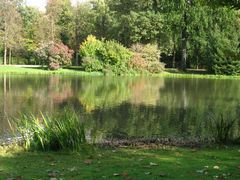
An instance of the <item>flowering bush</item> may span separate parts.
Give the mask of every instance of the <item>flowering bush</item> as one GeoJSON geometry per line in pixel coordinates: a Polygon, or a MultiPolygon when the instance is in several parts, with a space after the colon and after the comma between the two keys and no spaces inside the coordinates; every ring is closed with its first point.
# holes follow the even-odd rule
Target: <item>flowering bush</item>
{"type": "Polygon", "coordinates": [[[158,73],[164,71],[165,65],[165,64],[160,62],[160,50],[159,50],[157,45],[147,44],[146,45],[140,44],[136,44],[131,47],[131,50],[135,53],[129,64],[130,67],[136,70],[141,71],[145,70],[151,73],[158,73]]]}
{"type": "Polygon", "coordinates": [[[62,43],[58,43],[50,42],[52,43],[45,44],[41,44],[39,48],[36,50],[36,54],[37,58],[41,61],[43,65],[48,65],[49,69],[53,70],[57,70],[58,69],[62,66],[65,65],[69,65],[71,62],[72,57],[73,53],[73,50],[69,49],[67,46],[62,43]]]}
{"type": "Polygon", "coordinates": [[[148,65],[147,61],[140,55],[142,54],[135,53],[132,59],[131,60],[130,62],[129,60],[128,66],[129,68],[139,71],[143,71],[147,69],[148,65]]]}

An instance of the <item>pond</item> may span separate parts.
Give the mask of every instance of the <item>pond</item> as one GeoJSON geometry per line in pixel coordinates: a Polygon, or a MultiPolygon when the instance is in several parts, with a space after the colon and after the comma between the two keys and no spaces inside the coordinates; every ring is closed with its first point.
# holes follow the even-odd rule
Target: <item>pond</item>
{"type": "Polygon", "coordinates": [[[42,112],[50,115],[56,113],[62,112],[66,109],[72,109],[79,113],[83,118],[88,135],[97,139],[103,139],[109,137],[165,137],[198,138],[202,139],[211,138],[219,126],[213,124],[220,120],[222,115],[226,122],[234,120],[234,125],[231,131],[231,135],[238,138],[240,134],[240,81],[236,80],[188,79],[157,77],[105,77],[101,76],[97,77],[89,76],[83,77],[54,75],[50,76],[14,75],[0,75],[0,82],[1,86],[0,95],[0,129],[1,135],[4,135],[8,129],[8,121],[18,117],[20,113],[31,113],[38,116],[42,112]]]}

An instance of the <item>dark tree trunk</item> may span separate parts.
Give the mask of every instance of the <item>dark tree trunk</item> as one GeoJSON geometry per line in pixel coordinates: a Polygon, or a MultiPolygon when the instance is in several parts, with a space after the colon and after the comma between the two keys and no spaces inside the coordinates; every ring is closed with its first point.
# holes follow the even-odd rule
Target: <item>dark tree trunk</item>
{"type": "Polygon", "coordinates": [[[172,68],[176,68],[176,37],[174,33],[174,37],[172,38],[174,38],[174,42],[173,53],[172,66],[172,68]]]}
{"type": "Polygon", "coordinates": [[[79,66],[79,57],[77,51],[77,49],[75,55],[76,66],[79,66]]]}

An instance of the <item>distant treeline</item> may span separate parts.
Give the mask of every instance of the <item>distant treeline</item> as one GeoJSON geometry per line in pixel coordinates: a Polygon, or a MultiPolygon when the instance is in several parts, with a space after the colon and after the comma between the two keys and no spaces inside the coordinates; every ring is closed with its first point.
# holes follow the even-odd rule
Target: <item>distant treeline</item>
{"type": "Polygon", "coordinates": [[[124,45],[125,47],[130,48],[137,44],[148,44],[157,45],[161,55],[159,61],[165,63],[168,68],[178,68],[184,70],[187,68],[203,68],[215,74],[240,74],[240,2],[237,0],[131,0],[97,0],[89,1],[72,6],[70,0],[48,0],[45,13],[39,10],[25,5],[22,0],[0,0],[0,49],[3,59],[1,63],[6,64],[14,63],[11,57],[21,57],[22,61],[17,63],[34,64],[40,64],[39,60],[35,57],[35,53],[39,47],[51,42],[62,43],[74,51],[72,58],[72,65],[81,65],[83,61],[79,50],[80,46],[90,34],[98,39],[107,41],[114,40],[124,45]]]}

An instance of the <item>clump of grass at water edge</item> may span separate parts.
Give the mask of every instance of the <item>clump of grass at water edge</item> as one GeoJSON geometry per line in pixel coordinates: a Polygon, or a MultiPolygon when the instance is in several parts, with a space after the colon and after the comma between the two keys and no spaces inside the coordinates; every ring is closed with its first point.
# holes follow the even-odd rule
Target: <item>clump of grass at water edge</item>
{"type": "Polygon", "coordinates": [[[76,113],[66,111],[63,115],[55,116],[49,116],[43,115],[39,118],[33,115],[21,115],[20,118],[14,120],[14,124],[11,124],[13,132],[17,136],[21,136],[23,146],[27,150],[54,151],[64,150],[79,151],[86,144],[86,140],[84,126],[80,119],[76,113]]]}

